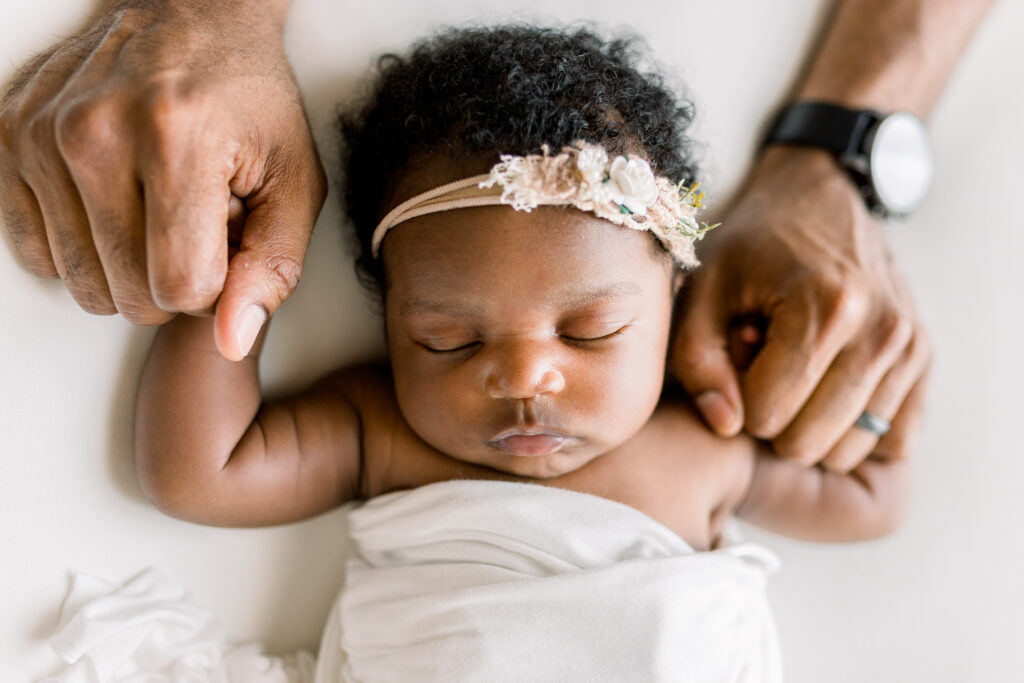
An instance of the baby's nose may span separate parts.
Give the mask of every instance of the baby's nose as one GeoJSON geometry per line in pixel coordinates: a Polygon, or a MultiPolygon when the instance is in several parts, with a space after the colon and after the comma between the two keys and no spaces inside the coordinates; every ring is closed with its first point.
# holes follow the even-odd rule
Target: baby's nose
{"type": "Polygon", "coordinates": [[[506,399],[528,399],[544,394],[553,394],[562,391],[565,386],[565,379],[550,353],[546,353],[542,344],[521,344],[504,350],[489,369],[485,378],[485,389],[491,398],[506,399]]]}

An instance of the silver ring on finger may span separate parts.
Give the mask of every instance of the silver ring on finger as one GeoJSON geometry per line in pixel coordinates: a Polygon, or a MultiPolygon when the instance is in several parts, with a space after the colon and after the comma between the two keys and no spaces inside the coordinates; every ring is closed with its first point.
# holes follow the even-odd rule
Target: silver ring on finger
{"type": "Polygon", "coordinates": [[[879,437],[883,436],[890,430],[891,426],[890,422],[865,410],[860,415],[855,422],[854,426],[858,427],[879,437]]]}

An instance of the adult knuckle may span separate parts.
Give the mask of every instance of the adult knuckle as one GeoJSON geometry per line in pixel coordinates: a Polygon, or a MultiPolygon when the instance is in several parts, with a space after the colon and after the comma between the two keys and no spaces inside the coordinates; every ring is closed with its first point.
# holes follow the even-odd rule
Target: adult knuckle
{"type": "Polygon", "coordinates": [[[894,306],[885,306],[880,314],[876,328],[880,347],[884,350],[896,350],[904,348],[910,341],[914,331],[914,325],[912,319],[894,306]]]}
{"type": "Polygon", "coordinates": [[[145,111],[151,127],[158,153],[173,154],[182,140],[201,118],[199,111],[201,104],[200,99],[194,94],[187,93],[186,88],[175,82],[165,81],[150,86],[145,97],[145,111]]]}
{"type": "Polygon", "coordinates": [[[758,407],[752,406],[747,409],[746,429],[753,437],[761,439],[776,439],[786,426],[785,418],[779,410],[769,407],[758,407]]]}
{"type": "Polygon", "coordinates": [[[55,123],[55,134],[58,147],[66,158],[73,160],[94,157],[98,149],[106,146],[116,137],[114,129],[117,120],[113,105],[108,102],[89,99],[84,99],[63,107],[57,116],[55,123]]]}
{"type": "Polygon", "coordinates": [[[92,226],[93,233],[97,240],[97,244],[102,243],[109,269],[118,275],[117,279],[122,282],[126,281],[145,282],[146,255],[144,241],[138,227],[100,211],[98,220],[92,226]]]}
{"type": "Polygon", "coordinates": [[[933,353],[931,342],[927,334],[918,327],[914,333],[908,344],[907,353],[911,363],[925,372],[929,369],[932,363],[933,353]]]}
{"type": "Polygon", "coordinates": [[[26,266],[34,276],[50,279],[58,279],[59,275],[50,257],[29,257],[23,256],[26,266]]]}
{"type": "Polygon", "coordinates": [[[50,262],[51,266],[48,270],[52,270],[52,260],[43,225],[32,221],[24,206],[18,206],[13,197],[4,196],[0,185],[0,218],[5,226],[15,249],[32,269],[33,262],[39,259],[50,262]]]}
{"type": "Polygon", "coordinates": [[[267,259],[266,265],[271,277],[269,285],[273,287],[280,301],[284,301],[295,289],[301,277],[303,268],[302,260],[289,254],[279,254],[267,259]]]}
{"type": "Polygon", "coordinates": [[[38,151],[49,149],[54,143],[55,126],[53,108],[47,106],[28,119],[25,129],[26,134],[23,139],[31,144],[34,150],[38,151]]]}
{"type": "Polygon", "coordinates": [[[130,38],[148,23],[150,17],[142,8],[120,6],[109,14],[110,27],[106,33],[115,38],[130,38]]]}
{"type": "Polygon", "coordinates": [[[689,372],[695,372],[710,365],[713,360],[714,350],[701,345],[698,338],[681,330],[677,334],[673,350],[672,359],[673,363],[676,367],[689,372]]]}
{"type": "Polygon", "coordinates": [[[9,233],[12,239],[13,245],[22,262],[34,276],[50,278],[58,277],[48,245],[45,239],[32,239],[23,231],[16,227],[18,223],[7,220],[7,224],[9,233]]]}
{"type": "Polygon", "coordinates": [[[832,328],[846,326],[862,319],[868,307],[868,301],[864,288],[855,280],[848,278],[833,277],[825,280],[820,286],[820,300],[822,305],[824,320],[827,327],[832,328]]]}
{"type": "Polygon", "coordinates": [[[65,285],[76,302],[82,310],[95,315],[111,315],[117,313],[117,309],[105,284],[94,277],[86,276],[73,272],[67,272],[64,278],[65,285]]]}
{"type": "Polygon", "coordinates": [[[177,90],[169,81],[160,81],[149,86],[145,92],[145,110],[155,125],[169,127],[176,123],[180,115],[182,104],[177,90]]]}
{"type": "MultiPolygon", "coordinates": [[[[44,240],[28,240],[11,229],[10,233],[16,250],[25,266],[33,275],[52,279],[59,277],[47,244],[44,240]]],[[[8,223],[9,229],[12,224],[8,223]]]]}
{"type": "Polygon", "coordinates": [[[21,66],[7,83],[0,91],[0,104],[6,108],[19,100],[24,101],[24,92],[31,90],[31,86],[36,79],[46,63],[61,49],[63,43],[57,43],[29,60],[21,66]]]}
{"type": "Polygon", "coordinates": [[[28,239],[33,231],[32,224],[15,203],[12,197],[8,197],[1,191],[4,187],[0,186],[0,218],[12,237],[15,247],[20,250],[22,241],[28,239]]]}
{"type": "Polygon", "coordinates": [[[18,126],[13,112],[10,107],[5,107],[0,110],[0,165],[5,165],[15,148],[18,126]]]}

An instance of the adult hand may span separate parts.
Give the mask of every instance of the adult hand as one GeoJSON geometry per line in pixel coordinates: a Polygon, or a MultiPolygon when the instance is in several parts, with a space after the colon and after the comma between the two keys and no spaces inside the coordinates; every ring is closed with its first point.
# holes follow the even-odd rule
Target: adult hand
{"type": "Polygon", "coordinates": [[[39,276],[60,277],[82,309],[96,314],[120,313],[137,324],[161,324],[177,312],[216,313],[216,342],[223,356],[237,360],[247,353],[264,320],[290,295],[299,278],[311,231],[326,194],[324,176],[281,40],[287,3],[259,0],[226,2],[137,0],[119,3],[82,34],[59,43],[26,65],[12,82],[0,106],[0,207],[16,248],[29,268],[39,276]]]}
{"type": "Polygon", "coordinates": [[[868,213],[853,184],[826,153],[814,150],[778,147],[767,150],[757,164],[745,190],[718,233],[709,237],[709,252],[689,285],[670,361],[673,372],[687,388],[712,429],[729,436],[743,428],[755,437],[771,440],[776,454],[809,465],[818,464],[843,473],[852,469],[877,447],[878,436],[853,425],[863,410],[894,422],[912,388],[922,379],[930,363],[929,346],[914,313],[907,288],[887,252],[878,222],[868,213]],[[757,342],[748,368],[736,368],[736,322],[753,316],[764,323],[760,334],[747,328],[740,343],[757,342]]]}

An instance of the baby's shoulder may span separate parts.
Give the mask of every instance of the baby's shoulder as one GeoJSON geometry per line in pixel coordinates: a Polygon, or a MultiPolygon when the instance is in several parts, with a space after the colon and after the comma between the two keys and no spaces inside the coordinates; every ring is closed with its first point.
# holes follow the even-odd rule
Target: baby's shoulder
{"type": "Polygon", "coordinates": [[[621,472],[621,481],[630,482],[628,503],[672,527],[688,540],[698,537],[701,528],[707,535],[706,547],[712,544],[748,489],[753,474],[756,455],[756,442],[744,435],[728,438],[718,436],[709,429],[685,395],[673,395],[663,399],[643,429],[615,455],[617,461],[615,469],[621,472]]]}
{"type": "Polygon", "coordinates": [[[367,499],[393,491],[413,488],[442,480],[462,478],[489,478],[482,468],[455,460],[441,453],[422,440],[408,424],[402,414],[396,394],[390,366],[385,363],[374,363],[343,368],[329,375],[324,381],[343,394],[358,415],[361,447],[361,497],[367,499]]]}
{"type": "Polygon", "coordinates": [[[696,462],[716,462],[726,458],[730,460],[748,459],[755,451],[755,442],[748,436],[741,434],[734,437],[722,437],[713,432],[700,416],[691,399],[683,393],[676,392],[663,396],[648,422],[641,431],[639,436],[650,444],[650,452],[675,459],[681,456],[696,462]]]}
{"type": "Polygon", "coordinates": [[[397,406],[395,400],[390,366],[382,362],[377,363],[367,363],[343,367],[332,372],[320,381],[320,385],[342,394],[361,415],[373,413],[376,408],[390,409],[397,406]]]}

